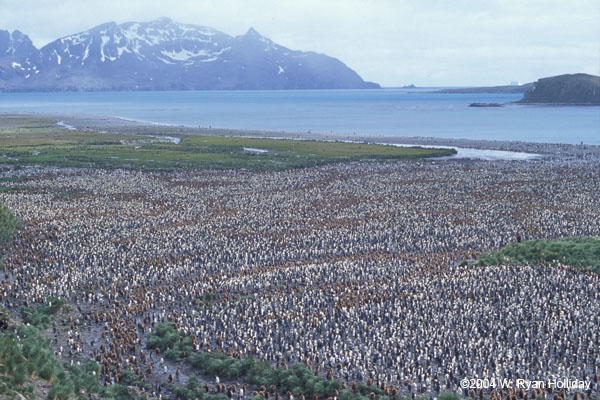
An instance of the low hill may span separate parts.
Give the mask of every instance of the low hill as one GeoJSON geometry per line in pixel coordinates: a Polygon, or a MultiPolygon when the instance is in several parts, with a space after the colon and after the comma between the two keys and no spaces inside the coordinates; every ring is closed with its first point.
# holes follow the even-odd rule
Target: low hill
{"type": "Polygon", "coordinates": [[[524,98],[517,102],[521,104],[569,104],[592,105],[600,105],[600,77],[587,74],[580,73],[578,74],[568,74],[545,78],[540,79],[534,83],[532,87],[524,94],[524,98]]]}
{"type": "Polygon", "coordinates": [[[480,87],[452,88],[439,90],[432,93],[459,94],[482,93],[514,94],[524,93],[533,87],[533,83],[528,83],[521,85],[508,85],[502,86],[480,87]]]}

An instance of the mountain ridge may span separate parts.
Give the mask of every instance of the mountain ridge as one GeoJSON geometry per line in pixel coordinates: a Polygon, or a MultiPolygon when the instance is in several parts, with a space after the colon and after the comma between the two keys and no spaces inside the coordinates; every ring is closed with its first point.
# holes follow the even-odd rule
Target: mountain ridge
{"type": "Polygon", "coordinates": [[[17,32],[0,31],[0,91],[55,91],[156,90],[330,89],[380,88],[377,84],[365,81],[355,72],[338,59],[323,54],[288,49],[263,36],[251,27],[244,35],[232,36],[206,26],[177,23],[166,17],[147,22],[103,23],[88,30],[59,38],[37,50],[27,35],[17,32]]]}

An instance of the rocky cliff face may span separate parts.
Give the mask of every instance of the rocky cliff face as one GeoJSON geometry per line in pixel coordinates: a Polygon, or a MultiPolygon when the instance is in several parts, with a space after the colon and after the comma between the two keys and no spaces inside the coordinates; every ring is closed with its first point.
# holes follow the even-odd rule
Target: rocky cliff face
{"type": "Polygon", "coordinates": [[[151,22],[131,22],[118,25],[113,22],[103,24],[84,32],[61,38],[37,50],[27,36],[19,32],[0,31],[0,90],[9,91],[147,90],[211,90],[234,89],[319,89],[376,88],[380,85],[365,81],[354,71],[337,59],[313,52],[294,51],[274,43],[251,28],[245,35],[233,37],[208,27],[176,23],[165,17],[151,22]]]}
{"type": "Polygon", "coordinates": [[[532,88],[525,92],[524,97],[519,103],[530,104],[540,103],[547,104],[580,104],[584,105],[589,104],[600,105],[600,77],[586,74],[567,74],[558,76],[545,78],[540,79],[533,84],[532,88]]]}

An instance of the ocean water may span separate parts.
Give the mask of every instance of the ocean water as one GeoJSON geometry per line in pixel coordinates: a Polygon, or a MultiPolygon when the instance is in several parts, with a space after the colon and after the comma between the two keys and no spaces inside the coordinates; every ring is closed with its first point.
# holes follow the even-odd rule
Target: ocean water
{"type": "Polygon", "coordinates": [[[377,90],[256,91],[149,92],[33,93],[0,93],[0,113],[34,112],[38,113],[118,117],[147,122],[189,126],[249,130],[265,130],[278,132],[331,133],[347,135],[351,139],[353,135],[392,136],[426,136],[430,137],[499,140],[515,140],[536,142],[600,144],[600,106],[557,106],[513,105],[497,108],[469,108],[469,104],[475,102],[491,102],[504,103],[520,100],[521,94],[441,94],[427,93],[423,90],[383,89],[377,90]]]}

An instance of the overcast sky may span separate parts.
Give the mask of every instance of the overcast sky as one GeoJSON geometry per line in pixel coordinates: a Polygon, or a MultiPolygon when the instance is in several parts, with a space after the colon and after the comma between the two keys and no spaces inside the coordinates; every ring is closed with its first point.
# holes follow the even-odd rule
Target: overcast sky
{"type": "Polygon", "coordinates": [[[600,0],[297,0],[0,0],[0,29],[19,30],[29,35],[36,46],[40,47],[57,38],[85,30],[105,22],[146,21],[166,16],[178,22],[210,26],[231,35],[243,35],[251,26],[280,45],[299,50],[313,50],[338,58],[355,70],[365,79],[389,86],[414,84],[420,86],[508,85],[511,81],[529,82],[538,78],[566,73],[583,72],[600,75],[600,0]]]}

